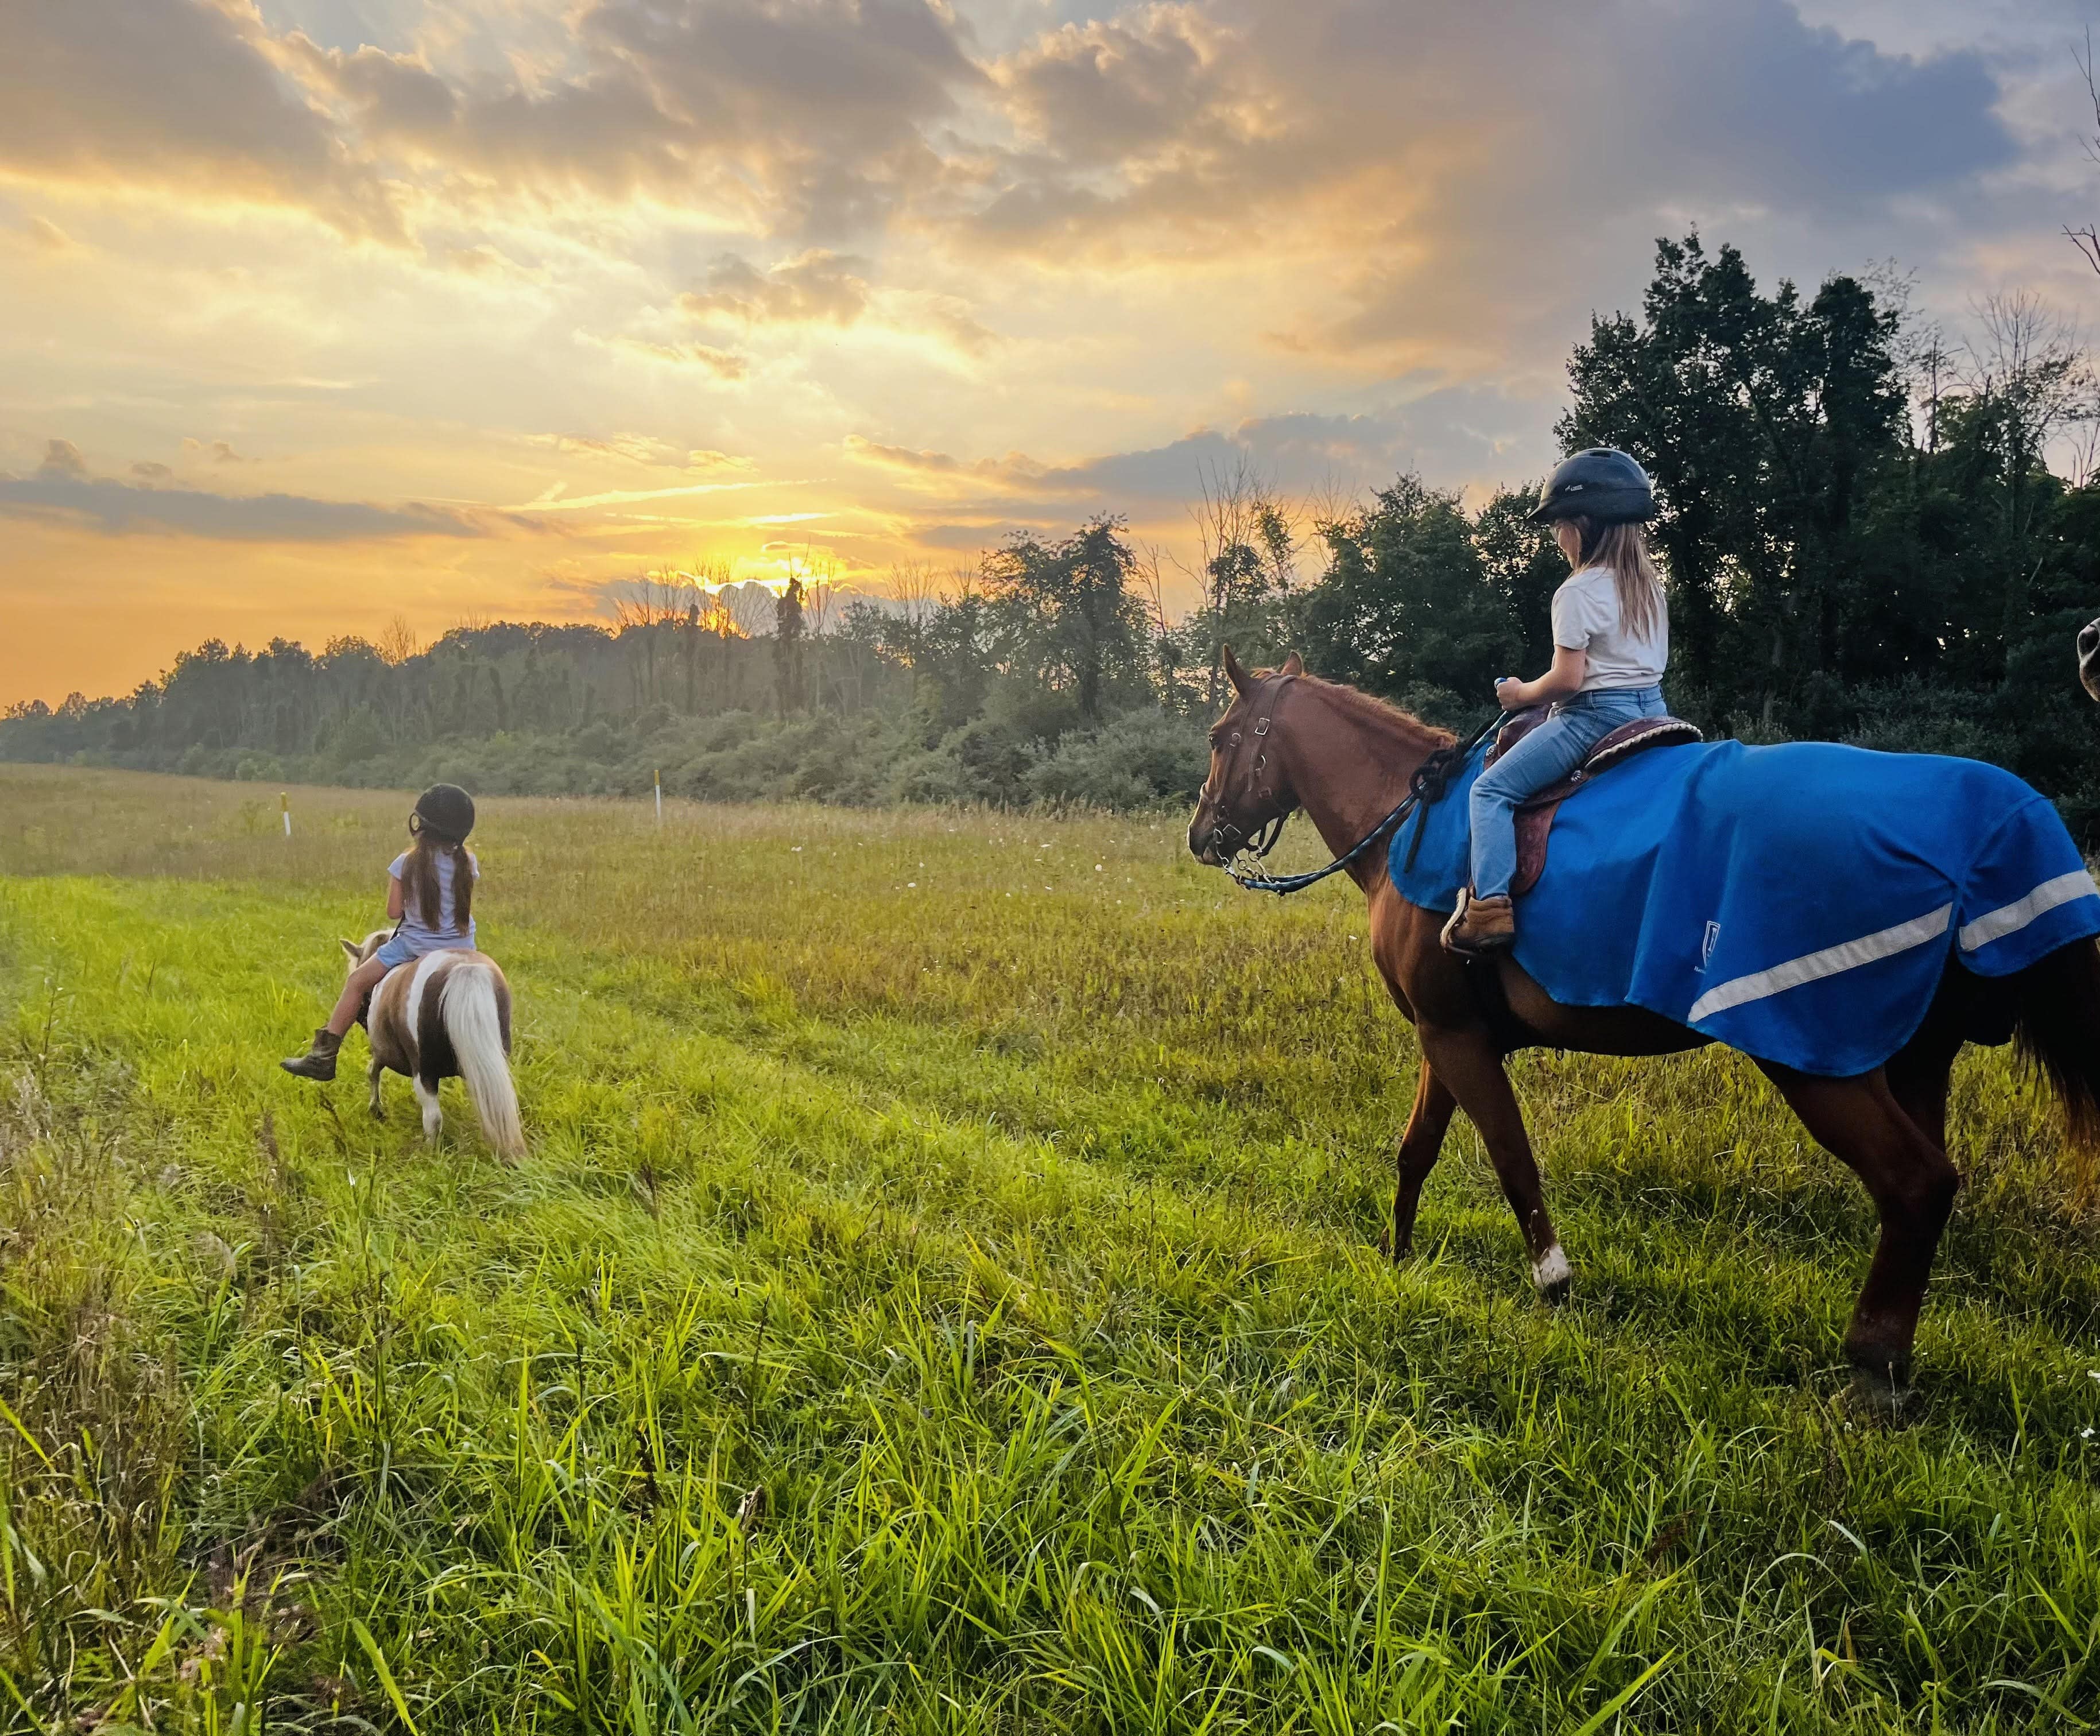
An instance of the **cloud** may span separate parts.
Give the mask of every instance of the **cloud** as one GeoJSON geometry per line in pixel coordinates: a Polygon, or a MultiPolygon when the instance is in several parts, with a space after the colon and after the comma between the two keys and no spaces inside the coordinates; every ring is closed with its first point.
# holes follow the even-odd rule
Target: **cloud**
{"type": "Polygon", "coordinates": [[[752,460],[712,448],[686,448],[651,435],[628,431],[601,437],[567,433],[528,436],[531,443],[551,447],[558,452],[619,459],[646,467],[698,470],[748,470],[755,468],[752,460]]]}
{"type": "Polygon", "coordinates": [[[0,175],[45,183],[139,192],[171,190],[221,204],[264,204],[308,211],[347,236],[399,241],[404,235],[389,190],[269,57],[267,33],[251,0],[12,0],[7,11],[7,51],[0,55],[0,175]]]}
{"type": "Polygon", "coordinates": [[[1544,405],[1485,387],[1429,390],[1374,412],[1346,415],[1298,413],[1248,418],[1226,428],[1199,428],[1171,442],[1052,465],[1020,453],[972,460],[942,450],[887,444],[854,434],[843,443],[848,458],[885,474],[922,502],[938,522],[913,526],[911,540],[929,547],[986,546],[1021,524],[1040,530],[1097,509],[1129,513],[1141,524],[1177,520],[1207,483],[1245,469],[1289,496],[1346,502],[1406,471],[1480,490],[1522,484],[1549,467],[1555,456],[1544,405]]]}
{"type": "Polygon", "coordinates": [[[864,261],[814,248],[763,272],[735,253],[724,253],[710,267],[704,290],[686,293],[679,298],[680,310],[695,318],[722,317],[748,325],[774,323],[851,324],[867,310],[869,293],[864,261]]]}
{"type": "Polygon", "coordinates": [[[214,464],[244,463],[257,461],[245,457],[236,451],[231,443],[222,438],[206,442],[193,437],[185,437],[182,442],[183,450],[200,456],[208,456],[214,464]]]}
{"type": "Polygon", "coordinates": [[[839,231],[879,223],[898,199],[942,179],[946,166],[924,130],[954,110],[956,93],[982,82],[959,40],[960,26],[926,0],[699,0],[673,7],[640,0],[591,0],[574,14],[570,64],[556,73],[542,66],[505,79],[455,79],[414,56],[366,46],[349,53],[289,38],[302,73],[347,109],[360,134],[380,150],[500,189],[544,196],[655,197],[742,223],[763,233],[839,231]]]}
{"type": "Polygon", "coordinates": [[[1709,214],[1780,212],[1794,236],[1817,231],[1857,249],[1869,226],[1886,247],[1924,223],[1930,201],[1980,197],[1986,178],[2015,161],[1991,67],[1974,51],[1908,59],[1808,24],[1787,0],[1735,0],[1727,7],[1623,0],[1607,13],[1514,0],[1304,0],[1289,7],[1158,4],[1047,33],[991,63],[990,71],[1021,141],[986,174],[982,193],[956,220],[976,249],[1066,269],[1170,270],[1176,262],[1293,263],[1298,311],[1273,337],[1277,350],[1355,370],[1430,365],[1451,378],[1507,366],[1511,338],[1543,326],[1564,346],[1568,310],[1654,236],[1709,214]]]}
{"type": "Polygon", "coordinates": [[[757,481],[689,484],[655,489],[608,491],[581,496],[567,496],[557,488],[530,502],[523,503],[508,510],[521,513],[584,510],[670,499],[742,491],[764,486],[757,481]]]}
{"type": "MultiPolygon", "coordinates": [[[[192,490],[148,487],[91,476],[77,448],[67,440],[49,440],[44,461],[33,475],[22,478],[0,473],[0,518],[64,522],[108,535],[161,534],[245,542],[326,543],[410,537],[483,538],[514,531],[539,531],[542,525],[512,514],[413,502],[392,507],[279,494],[235,497],[192,490]]],[[[157,480],[173,474],[164,465],[138,465],[133,473],[157,480]]]]}
{"type": "Polygon", "coordinates": [[[32,216],[25,227],[25,233],[31,242],[43,251],[62,252],[74,249],[78,245],[56,224],[43,216],[32,216]]]}
{"type": "Polygon", "coordinates": [[[149,460],[139,460],[130,465],[130,474],[148,483],[172,481],[175,474],[172,468],[164,463],[149,460]]]}
{"type": "Polygon", "coordinates": [[[743,355],[699,342],[665,342],[627,334],[616,334],[608,337],[580,330],[576,335],[579,341],[592,347],[660,365],[679,368],[698,368],[726,382],[743,380],[750,371],[750,359],[743,355]]]}
{"type": "Polygon", "coordinates": [[[89,473],[83,456],[74,443],[63,438],[53,438],[47,440],[45,455],[37,474],[38,478],[55,480],[86,478],[89,473]]]}

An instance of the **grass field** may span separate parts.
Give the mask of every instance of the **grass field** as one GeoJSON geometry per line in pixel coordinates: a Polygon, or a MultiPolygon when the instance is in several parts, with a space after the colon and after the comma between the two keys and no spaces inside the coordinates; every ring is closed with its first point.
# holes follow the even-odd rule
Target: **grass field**
{"type": "Polygon", "coordinates": [[[1415,1051],[1370,972],[1352,890],[1258,901],[1188,860],[1176,822],[808,809],[634,811],[573,801],[485,804],[482,938],[512,974],[529,1159],[509,1170],[489,1157],[455,1083],[442,1148],[425,1148],[403,1080],[383,1126],[363,1112],[361,1036],[331,1089],[281,1076],[341,978],[334,936],[373,927],[406,798],[297,791],[292,839],[252,786],[0,767],[0,1730],[831,1731],[2056,1731],[2100,1716],[2100,1213],[2072,1187],[2045,1108],[1998,1053],[1966,1056],[1957,1078],[1957,1156],[1968,1175],[1918,1344],[1923,1421],[1895,1434],[1848,1422],[1838,1346],[1872,1229],[1864,1196],[1732,1055],[1631,1064],[1541,1055],[1517,1066],[1577,1288],[1557,1314],[1533,1300],[1518,1234],[1462,1122],[1426,1196],[1421,1257],[1396,1270],[1377,1252],[1415,1051]]]}

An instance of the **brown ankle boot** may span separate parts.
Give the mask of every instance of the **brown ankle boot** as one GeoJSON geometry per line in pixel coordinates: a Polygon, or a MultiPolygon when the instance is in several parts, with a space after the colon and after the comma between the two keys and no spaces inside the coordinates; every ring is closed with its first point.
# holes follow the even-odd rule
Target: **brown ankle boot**
{"type": "Polygon", "coordinates": [[[1485,958],[1507,950],[1514,945],[1516,933],[1512,901],[1507,896],[1480,898],[1462,889],[1458,908],[1441,933],[1442,944],[1449,951],[1468,958],[1485,958]]]}
{"type": "Polygon", "coordinates": [[[303,1056],[284,1059],[280,1064],[283,1069],[295,1076],[324,1082],[332,1082],[335,1077],[337,1056],[343,1038],[324,1028],[316,1031],[310,1051],[303,1056]]]}

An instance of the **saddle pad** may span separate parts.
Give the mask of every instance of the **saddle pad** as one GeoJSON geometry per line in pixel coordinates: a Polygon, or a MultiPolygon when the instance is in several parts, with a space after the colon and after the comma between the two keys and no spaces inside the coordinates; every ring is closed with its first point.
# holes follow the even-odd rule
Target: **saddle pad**
{"type": "MultiPolygon", "coordinates": [[[[1763,1060],[1820,1075],[1847,1076],[1873,1069],[1902,1046],[1924,1019],[1950,952],[1982,976],[2009,975],[2070,941],[2100,933],[2100,894],[2053,804],[2010,772],[1977,761],[1806,742],[1760,747],[1725,742],[1654,747],[1597,777],[1556,816],[1550,861],[1533,890],[1519,900],[1515,961],[1563,1005],[1639,1005],[1763,1060]]],[[[1418,850],[1412,816],[1394,837],[1388,870],[1402,897],[1427,910],[1449,911],[1468,873],[1467,795],[1483,757],[1477,750],[1424,819],[1418,850]]]]}

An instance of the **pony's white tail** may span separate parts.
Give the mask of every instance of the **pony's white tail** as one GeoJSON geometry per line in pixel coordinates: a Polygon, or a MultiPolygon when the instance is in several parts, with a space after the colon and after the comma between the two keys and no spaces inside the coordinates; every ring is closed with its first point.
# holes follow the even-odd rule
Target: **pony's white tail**
{"type": "Polygon", "coordinates": [[[461,963],[451,971],[443,983],[441,1012],[456,1059],[488,1142],[505,1157],[514,1158],[525,1155],[526,1145],[514,1089],[506,1057],[498,1007],[496,967],[483,963],[461,963]]]}

